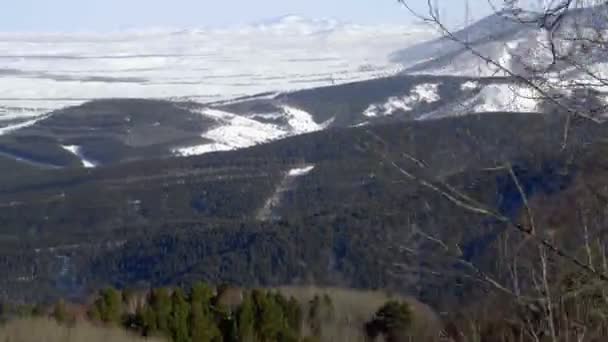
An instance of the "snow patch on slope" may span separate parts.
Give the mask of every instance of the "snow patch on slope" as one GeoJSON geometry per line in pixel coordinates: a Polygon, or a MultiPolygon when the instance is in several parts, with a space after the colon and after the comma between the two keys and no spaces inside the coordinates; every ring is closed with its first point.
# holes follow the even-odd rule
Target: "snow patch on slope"
{"type": "Polygon", "coordinates": [[[473,81],[468,81],[464,83],[460,86],[461,91],[469,91],[474,90],[479,88],[479,82],[473,81]]]}
{"type": "Polygon", "coordinates": [[[284,193],[294,189],[294,183],[298,177],[302,177],[307,175],[315,169],[315,164],[305,165],[306,166],[292,168],[286,172],[284,177],[278,185],[275,191],[267,200],[264,205],[259,211],[256,218],[261,221],[278,218],[273,213],[275,210],[281,203],[284,193]]]}
{"type": "Polygon", "coordinates": [[[477,97],[477,103],[474,108],[474,112],[522,112],[531,113],[538,112],[538,107],[540,98],[536,91],[528,87],[519,85],[509,84],[491,84],[483,88],[477,97]]]}
{"type": "Polygon", "coordinates": [[[315,165],[309,165],[304,167],[298,168],[294,168],[288,171],[287,175],[291,177],[297,177],[306,175],[310,173],[315,167],[315,165]]]}
{"type": "Polygon", "coordinates": [[[213,141],[210,143],[179,148],[174,150],[175,154],[183,156],[197,155],[211,152],[232,150],[249,147],[287,137],[321,130],[326,128],[331,124],[332,120],[319,124],[315,122],[311,114],[298,108],[287,106],[282,106],[277,114],[265,113],[263,117],[285,117],[288,123],[287,127],[255,120],[255,114],[250,117],[246,117],[217,109],[208,108],[202,109],[201,114],[216,121],[217,126],[203,133],[200,137],[213,141]]]}
{"type": "Polygon", "coordinates": [[[303,110],[288,106],[282,106],[281,108],[286,117],[290,127],[293,134],[300,134],[313,132],[325,129],[332,123],[333,119],[330,120],[321,124],[316,123],[313,118],[311,114],[303,110]]]}
{"type": "Polygon", "coordinates": [[[44,115],[46,116],[40,116],[33,119],[29,120],[16,124],[9,125],[4,127],[0,127],[0,136],[3,135],[16,131],[20,129],[32,126],[38,122],[48,117],[48,115],[44,115]]]}
{"type": "Polygon", "coordinates": [[[49,112],[48,108],[35,108],[21,107],[17,108],[11,107],[6,107],[0,106],[0,125],[2,121],[18,120],[22,120],[34,118],[45,115],[49,112]]]}
{"type": "Polygon", "coordinates": [[[84,157],[81,146],[73,145],[61,145],[62,148],[67,151],[80,158],[83,167],[88,168],[94,168],[98,166],[97,163],[90,160],[84,157]]]}
{"type": "Polygon", "coordinates": [[[248,147],[280,138],[285,136],[288,132],[273,124],[263,123],[231,113],[215,109],[207,108],[201,111],[202,115],[216,120],[218,124],[217,128],[213,128],[202,134],[202,137],[213,141],[213,143],[188,147],[180,148],[174,151],[176,154],[184,156],[195,155],[218,151],[224,151],[248,147]]]}
{"type": "Polygon", "coordinates": [[[372,117],[392,115],[397,111],[409,111],[413,110],[415,105],[422,103],[433,103],[439,101],[440,97],[438,91],[439,83],[429,83],[425,84],[416,85],[409,94],[403,97],[396,97],[398,96],[389,97],[384,104],[372,104],[364,111],[363,115],[367,117],[372,117]]]}

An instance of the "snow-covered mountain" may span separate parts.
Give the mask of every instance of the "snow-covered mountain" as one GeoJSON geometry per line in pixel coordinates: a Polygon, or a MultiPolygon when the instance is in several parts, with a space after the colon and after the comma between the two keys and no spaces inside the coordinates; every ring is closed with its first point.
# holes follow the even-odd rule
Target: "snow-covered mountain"
{"type": "MultiPolygon", "coordinates": [[[[505,12],[485,18],[454,34],[459,39],[470,43],[474,53],[460,43],[444,38],[413,44],[433,36],[429,28],[411,27],[372,27],[341,23],[334,20],[310,20],[295,16],[287,16],[233,29],[215,29],[179,31],[166,30],[98,35],[92,34],[0,35],[0,45],[6,52],[0,57],[9,67],[0,71],[0,91],[8,97],[0,98],[0,155],[50,167],[79,166],[91,167],[145,158],[193,155],[244,148],[284,138],[326,129],[355,127],[413,120],[425,120],[487,112],[541,113],[551,108],[534,89],[476,55],[481,55],[496,62],[516,75],[526,76],[527,66],[548,64],[545,33],[538,25],[517,22],[505,12]],[[409,46],[404,49],[395,52],[395,47],[409,46]]],[[[608,29],[608,25],[594,19],[604,8],[575,10],[565,18],[560,34],[567,34],[572,26],[608,29]]],[[[608,100],[608,90],[601,85],[591,94],[572,90],[572,105],[588,106],[590,97],[600,105],[608,100]]],[[[599,50],[586,55],[598,74],[608,69],[608,57],[599,50]]],[[[556,75],[579,81],[585,76],[560,64],[555,67],[556,75]]]]}
{"type": "Polygon", "coordinates": [[[534,81],[539,74],[543,78],[531,83],[517,82],[509,86],[490,85],[482,89],[477,99],[485,103],[470,111],[543,111],[556,107],[545,101],[548,95],[560,102],[560,108],[568,107],[570,111],[583,112],[600,120],[605,120],[608,115],[606,108],[608,104],[608,87],[604,81],[608,75],[608,55],[604,44],[593,42],[608,35],[608,4],[603,4],[599,6],[569,10],[560,20],[560,24],[550,31],[543,27],[543,20],[552,21],[552,17],[544,18],[539,14],[531,12],[512,13],[506,11],[489,16],[463,29],[453,33],[453,37],[440,38],[409,47],[393,54],[391,59],[404,65],[404,74],[415,74],[445,76],[460,76],[476,78],[501,77],[521,77],[534,81]],[[554,59],[553,53],[560,57],[554,59]]]}
{"type": "Polygon", "coordinates": [[[493,14],[471,25],[453,33],[454,38],[444,37],[405,48],[392,55],[392,60],[405,66],[405,73],[445,75],[457,75],[473,77],[506,76],[507,74],[503,69],[486,61],[491,60],[516,75],[528,76],[532,69],[546,68],[554,62],[551,53],[553,48],[559,56],[567,56],[561,61],[557,61],[552,70],[565,71],[572,68],[566,57],[574,58],[578,57],[586,59],[581,63],[597,62],[608,63],[608,55],[600,44],[586,46],[585,55],[576,55],[582,47],[574,42],[575,38],[590,37],[594,34],[607,32],[608,24],[605,20],[608,16],[608,5],[602,5],[591,8],[584,8],[568,11],[560,20],[560,25],[551,31],[553,47],[549,42],[550,32],[542,27],[541,14],[529,12],[514,14],[506,11],[493,14]]]}
{"type": "Polygon", "coordinates": [[[0,130],[0,155],[52,168],[70,166],[92,167],[139,159],[175,156],[186,156],[244,148],[289,137],[332,128],[339,129],[404,121],[433,119],[477,112],[507,111],[514,112],[537,112],[538,102],[531,99],[526,102],[518,101],[518,85],[509,78],[478,78],[443,76],[402,75],[290,92],[270,93],[208,103],[189,101],[118,99],[97,100],[80,105],[54,111],[42,116],[27,117],[0,130]]]}

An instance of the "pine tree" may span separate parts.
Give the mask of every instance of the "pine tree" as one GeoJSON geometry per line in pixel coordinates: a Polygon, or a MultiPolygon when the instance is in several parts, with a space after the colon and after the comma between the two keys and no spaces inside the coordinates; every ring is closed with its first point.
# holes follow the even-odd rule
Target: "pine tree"
{"type": "Polygon", "coordinates": [[[275,300],[274,296],[260,292],[254,295],[254,299],[257,309],[257,316],[256,320],[258,323],[258,328],[257,330],[260,341],[264,342],[277,341],[279,334],[284,330],[284,317],[281,308],[275,300]]]}
{"type": "Polygon", "coordinates": [[[141,325],[143,329],[143,336],[151,336],[155,334],[158,330],[156,314],[153,308],[149,304],[142,308],[138,308],[137,316],[138,316],[137,320],[141,325]]]}
{"type": "Polygon", "coordinates": [[[308,324],[311,330],[314,337],[321,337],[322,331],[322,323],[321,319],[322,313],[322,303],[318,295],[314,295],[316,296],[309,302],[309,308],[307,318],[308,324]]]}
{"type": "Polygon", "coordinates": [[[101,295],[96,304],[98,308],[101,320],[106,323],[120,324],[122,315],[122,294],[117,290],[113,288],[108,288],[101,291],[101,295]]]}
{"type": "Polygon", "coordinates": [[[302,309],[300,303],[292,296],[287,303],[284,309],[285,314],[288,326],[298,335],[301,333],[302,323],[302,309]]]}
{"type": "Polygon", "coordinates": [[[238,334],[240,341],[247,342],[251,342],[255,341],[255,327],[256,323],[255,318],[256,315],[254,303],[251,294],[245,294],[243,302],[239,308],[237,313],[238,329],[238,334]]]}
{"type": "Polygon", "coordinates": [[[223,336],[223,342],[243,342],[239,337],[238,332],[237,320],[235,319],[234,315],[224,315],[219,326],[223,336]]]}
{"type": "Polygon", "coordinates": [[[406,340],[407,331],[410,327],[412,323],[412,314],[411,309],[408,304],[395,301],[389,301],[378,310],[372,320],[366,324],[367,333],[370,338],[374,338],[379,335],[383,335],[388,342],[394,342],[406,340]]]}
{"type": "Polygon", "coordinates": [[[312,331],[313,336],[320,338],[323,332],[323,326],[330,322],[334,319],[334,310],[332,301],[330,297],[326,294],[321,297],[317,295],[309,302],[309,308],[307,317],[307,321],[312,331]]]}
{"type": "Polygon", "coordinates": [[[156,327],[159,332],[167,336],[171,336],[170,323],[172,308],[171,298],[167,289],[161,288],[153,291],[152,296],[152,307],[156,320],[156,327]]]}
{"type": "Polygon", "coordinates": [[[193,287],[190,299],[190,327],[192,342],[218,342],[222,341],[222,335],[211,311],[211,301],[213,297],[213,292],[208,285],[201,283],[196,283],[193,287]]]}
{"type": "Polygon", "coordinates": [[[196,302],[201,303],[205,306],[209,306],[210,302],[213,297],[213,290],[206,283],[198,282],[193,285],[192,289],[191,298],[191,302],[196,302]]]}
{"type": "Polygon", "coordinates": [[[171,297],[172,303],[172,310],[170,324],[171,335],[173,339],[173,342],[190,342],[189,324],[190,306],[185,297],[185,295],[181,289],[176,289],[171,297]]]}

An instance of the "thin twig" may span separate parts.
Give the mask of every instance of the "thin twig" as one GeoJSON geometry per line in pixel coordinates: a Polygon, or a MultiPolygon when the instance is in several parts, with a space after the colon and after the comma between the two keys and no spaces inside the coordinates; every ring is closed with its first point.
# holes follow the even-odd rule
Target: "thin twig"
{"type": "MultiPolygon", "coordinates": [[[[473,200],[467,200],[468,196],[458,193],[451,192],[449,187],[447,191],[432,183],[416,176],[411,172],[402,167],[384,153],[379,153],[382,160],[387,163],[395,169],[402,175],[411,181],[415,181],[424,187],[442,196],[457,206],[470,212],[492,218],[515,229],[540,245],[545,247],[554,254],[570,262],[594,276],[604,281],[608,282],[608,275],[598,271],[592,266],[579,260],[578,258],[563,250],[547,239],[537,235],[535,231],[527,228],[521,224],[515,222],[506,216],[486,207],[478,202],[473,200]]],[[[368,129],[366,133],[375,138],[383,142],[385,141],[368,129]]]]}

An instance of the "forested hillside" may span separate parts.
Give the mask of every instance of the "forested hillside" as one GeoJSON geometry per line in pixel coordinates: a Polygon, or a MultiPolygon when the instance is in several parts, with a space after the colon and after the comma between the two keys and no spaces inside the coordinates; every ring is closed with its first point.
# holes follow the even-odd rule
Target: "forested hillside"
{"type": "MultiPolygon", "coordinates": [[[[0,175],[1,259],[3,297],[17,300],[63,296],[78,297],[102,285],[126,287],[136,284],[162,286],[202,279],[210,282],[252,286],[276,286],[288,284],[336,285],[363,288],[384,288],[414,295],[431,304],[448,308],[457,303],[470,302],[473,294],[481,290],[477,274],[454,259],[453,251],[445,246],[457,246],[463,259],[500,278],[510,276],[501,263],[505,252],[500,247],[505,238],[522,239],[508,224],[464,208],[440,191],[457,190],[516,222],[524,220],[522,198],[509,170],[513,170],[530,201],[543,214],[559,209],[561,196],[582,191],[582,186],[601,190],[605,180],[589,172],[603,165],[605,126],[574,121],[567,150],[560,149],[562,117],[531,114],[484,114],[476,116],[362,128],[337,129],[300,136],[244,150],[180,159],[152,160],[91,170],[33,171],[31,177],[19,177],[22,171],[0,175]]],[[[564,246],[573,246],[579,236],[574,225],[553,228],[564,235],[564,246]]],[[[584,201],[600,204],[602,194],[584,193],[584,201]]],[[[588,223],[589,230],[602,228],[588,223]]]]}

